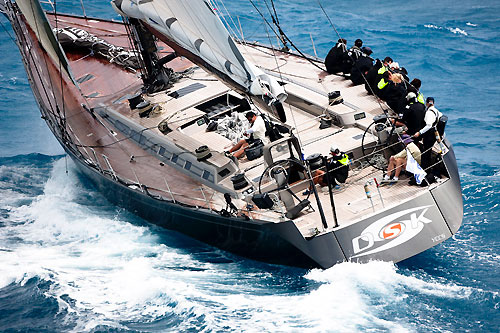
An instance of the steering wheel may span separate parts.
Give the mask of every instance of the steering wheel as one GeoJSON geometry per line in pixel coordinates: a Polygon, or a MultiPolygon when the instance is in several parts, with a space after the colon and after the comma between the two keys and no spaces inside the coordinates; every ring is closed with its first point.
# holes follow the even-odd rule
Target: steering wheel
{"type": "MultiPolygon", "coordinates": [[[[281,172],[284,172],[285,178],[282,185],[279,185],[274,189],[266,192],[270,193],[290,188],[289,184],[290,176],[289,168],[293,166],[297,166],[301,169],[296,170],[299,171],[305,172],[306,170],[305,166],[299,161],[295,159],[284,159],[286,160],[281,160],[274,162],[266,168],[260,178],[258,188],[259,194],[262,194],[262,181],[265,177],[272,178],[272,172],[278,173],[281,169],[281,172]]],[[[312,180],[310,180],[312,187],[313,185],[312,180]]],[[[307,197],[309,199],[310,192],[307,197]]]]}
{"type": "Polygon", "coordinates": [[[367,128],[363,134],[362,141],[362,153],[370,165],[379,170],[385,170],[387,167],[387,161],[384,155],[384,151],[392,144],[391,139],[392,138],[396,128],[393,124],[391,120],[398,120],[394,117],[385,118],[385,121],[373,121],[367,128]]]}

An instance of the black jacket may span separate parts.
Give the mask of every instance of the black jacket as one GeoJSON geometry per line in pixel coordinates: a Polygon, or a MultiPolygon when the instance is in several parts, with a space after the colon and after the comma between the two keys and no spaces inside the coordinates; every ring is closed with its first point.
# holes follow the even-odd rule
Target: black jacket
{"type": "Polygon", "coordinates": [[[352,68],[351,73],[351,79],[354,84],[355,85],[359,85],[365,83],[362,74],[367,76],[366,72],[368,72],[373,66],[373,61],[370,57],[362,55],[356,62],[352,68]]]}
{"type": "Polygon", "coordinates": [[[337,73],[342,71],[344,64],[345,57],[347,53],[346,44],[338,43],[330,50],[325,59],[325,65],[328,73],[332,74],[337,73]]]}
{"type": "Polygon", "coordinates": [[[425,107],[422,103],[418,102],[412,102],[411,104],[407,105],[405,110],[404,110],[402,119],[408,129],[406,134],[413,135],[425,126],[425,122],[424,119],[426,111],[425,107]]]}
{"type": "Polygon", "coordinates": [[[339,155],[335,155],[328,161],[329,177],[331,184],[334,185],[345,182],[348,176],[349,166],[348,164],[344,165],[338,161],[342,159],[347,155],[342,151],[339,155]]]}
{"type": "Polygon", "coordinates": [[[385,90],[383,98],[387,103],[391,109],[398,113],[402,112],[406,102],[406,88],[404,84],[400,83],[396,84],[391,81],[384,89],[385,90]]]}
{"type": "Polygon", "coordinates": [[[366,78],[369,84],[365,83],[365,88],[369,94],[372,94],[372,90],[375,91],[376,86],[378,82],[381,78],[381,75],[378,74],[378,70],[382,67],[382,63],[381,61],[377,59],[374,66],[370,69],[366,75],[366,78]]]}

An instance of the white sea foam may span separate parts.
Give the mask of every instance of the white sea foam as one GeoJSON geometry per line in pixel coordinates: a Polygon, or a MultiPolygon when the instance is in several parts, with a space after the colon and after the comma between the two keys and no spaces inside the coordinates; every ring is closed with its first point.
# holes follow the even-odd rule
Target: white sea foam
{"type": "Polygon", "coordinates": [[[446,28],[450,31],[456,34],[461,34],[465,36],[469,35],[468,34],[466,31],[457,27],[455,28],[446,28]]]}
{"type": "Polygon", "coordinates": [[[364,265],[351,263],[340,264],[327,270],[312,270],[304,276],[312,285],[317,284],[312,290],[270,294],[267,286],[261,286],[254,281],[269,279],[269,272],[253,272],[251,276],[222,269],[213,264],[197,260],[192,256],[162,244],[150,228],[136,225],[115,217],[111,211],[79,203],[84,193],[71,169],[69,175],[64,174],[64,160],[56,162],[52,174],[46,184],[44,193],[28,206],[19,207],[12,213],[11,220],[21,222],[0,229],[0,242],[12,236],[21,238],[22,242],[13,245],[6,251],[0,251],[0,288],[14,282],[23,284],[34,276],[53,282],[45,296],[56,298],[61,309],[68,312],[68,318],[77,318],[76,331],[88,331],[101,324],[122,329],[125,321],[150,322],[172,314],[175,318],[172,329],[180,331],[191,330],[214,330],[260,332],[265,331],[298,331],[303,332],[334,331],[347,332],[365,330],[411,331],[415,328],[410,324],[393,318],[388,309],[405,308],[411,292],[445,298],[462,298],[470,295],[470,289],[399,274],[396,267],[391,263],[373,262],[364,265]],[[185,267],[198,268],[191,271],[185,267]],[[235,281],[234,285],[226,281],[235,281]]]}
{"type": "Polygon", "coordinates": [[[423,26],[430,29],[443,30],[447,30],[455,34],[460,34],[466,36],[468,36],[468,33],[464,30],[457,27],[451,28],[453,27],[442,27],[431,24],[427,24],[423,26]]]}
{"type": "Polygon", "coordinates": [[[477,27],[479,25],[469,22],[467,22],[466,25],[469,26],[473,27],[477,27]]]}

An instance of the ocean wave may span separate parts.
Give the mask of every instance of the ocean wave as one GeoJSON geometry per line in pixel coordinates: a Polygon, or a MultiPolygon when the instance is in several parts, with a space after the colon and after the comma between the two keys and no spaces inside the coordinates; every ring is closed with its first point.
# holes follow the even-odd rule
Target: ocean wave
{"type": "MultiPolygon", "coordinates": [[[[131,214],[119,215],[112,205],[86,202],[82,205],[82,196],[87,197],[89,190],[81,186],[72,166],[66,175],[64,160],[58,160],[40,195],[33,197],[31,204],[18,207],[10,212],[9,219],[17,222],[0,228],[0,242],[6,245],[5,251],[0,251],[0,288],[26,287],[34,279],[47,282],[49,287],[42,293],[47,300],[56,300],[65,321],[71,323],[75,331],[87,331],[101,328],[126,329],[140,329],[142,323],[165,325],[173,330],[231,330],[257,332],[278,330],[325,331],[337,326],[349,331],[366,328],[381,330],[407,330],[406,325],[381,317],[363,288],[363,270],[374,266],[363,267],[357,264],[342,264],[332,270],[342,279],[323,283],[313,282],[316,270],[306,275],[309,287],[303,291],[288,291],[286,280],[301,281],[303,270],[294,269],[291,274],[281,274],[278,280],[260,266],[249,272],[249,265],[227,261],[214,263],[198,260],[196,255],[189,254],[163,243],[153,227],[129,222],[135,219],[131,214]],[[357,270],[359,285],[352,285],[352,272],[357,270]]],[[[391,263],[372,264],[382,272],[379,278],[380,285],[385,274],[395,274],[391,263]]],[[[324,271],[327,277],[333,271],[324,271]]]]}
{"type": "MultiPolygon", "coordinates": [[[[367,264],[343,263],[326,270],[274,269],[257,265],[253,268],[247,261],[213,261],[205,259],[220,252],[205,246],[206,255],[196,255],[170,245],[176,234],[150,226],[106,202],[98,193],[84,187],[75,173],[74,167],[70,162],[67,175],[64,158],[48,164],[53,169],[47,178],[34,178],[35,185],[44,187],[41,193],[31,193],[30,204],[14,207],[7,215],[11,223],[0,228],[0,243],[5,244],[0,252],[0,289],[19,288],[27,291],[34,279],[47,286],[41,293],[48,302],[57,302],[57,312],[73,331],[87,331],[103,329],[134,330],[167,329],[180,331],[195,330],[217,330],[257,332],[278,330],[307,332],[328,331],[335,327],[345,331],[397,331],[436,330],[437,315],[446,311],[447,302],[468,306],[484,299],[497,303],[498,295],[410,269],[401,269],[388,262],[371,262],[367,264]]],[[[475,253],[478,260],[496,260],[482,256],[477,247],[464,247],[462,242],[455,242],[456,251],[451,247],[452,260],[468,251],[475,253]]],[[[491,187],[480,189],[467,187],[472,176],[466,175],[464,193],[475,198],[491,192],[491,187]]]]}
{"type": "Polygon", "coordinates": [[[459,34],[461,35],[468,36],[468,33],[464,30],[457,27],[442,27],[431,24],[427,24],[423,26],[430,29],[441,30],[446,30],[451,32],[455,34],[459,34]]]}

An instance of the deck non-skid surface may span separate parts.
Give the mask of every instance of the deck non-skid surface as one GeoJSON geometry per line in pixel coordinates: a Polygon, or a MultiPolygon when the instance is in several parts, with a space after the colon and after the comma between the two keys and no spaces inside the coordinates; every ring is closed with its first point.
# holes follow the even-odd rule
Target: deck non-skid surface
{"type": "MultiPolygon", "coordinates": [[[[176,129],[188,121],[204,116],[204,112],[194,108],[197,104],[228,93],[230,89],[186,60],[179,58],[168,64],[176,70],[181,71],[191,67],[194,71],[177,82],[166,92],[147,97],[151,102],[159,105],[161,109],[150,117],[141,118],[138,113],[130,110],[127,98],[141,87],[141,81],[138,74],[123,69],[102,59],[75,53],[68,53],[70,64],[76,78],[83,78],[80,88],[87,102],[90,107],[104,105],[142,126],[163,135],[155,128],[161,120],[169,118],[174,132],[165,136],[190,152],[206,143],[211,150],[222,152],[232,143],[218,134],[201,131],[185,135],[176,129]],[[186,91],[182,96],[171,95],[173,91],[186,91]],[[191,92],[193,84],[198,84],[195,92],[191,92]]],[[[285,89],[289,88],[291,93],[300,94],[307,101],[316,103],[320,111],[324,108],[341,113],[359,109],[370,115],[365,119],[360,120],[358,126],[319,128],[321,114],[311,114],[285,103],[287,122],[302,143],[305,156],[316,153],[327,156],[333,143],[346,151],[360,150],[362,134],[374,115],[382,112],[376,99],[365,92],[363,86],[354,86],[344,78],[334,75],[327,75],[304,59],[290,55],[277,54],[279,70],[276,66],[276,60],[268,55],[272,50],[247,46],[242,49],[249,59],[270,72],[287,77],[285,89]],[[336,106],[328,106],[327,93],[339,89],[346,103],[336,106]]],[[[222,195],[192,179],[183,173],[165,165],[120,133],[113,132],[99,119],[93,119],[79,109],[69,113],[68,123],[81,146],[94,146],[95,155],[90,148],[83,147],[81,151],[93,161],[97,155],[97,163],[104,169],[112,169],[114,173],[130,182],[151,187],[156,194],[198,206],[210,206],[219,209],[225,205],[222,195]],[[76,121],[86,116],[86,121],[76,121]]],[[[370,167],[352,171],[343,189],[334,192],[336,213],[341,228],[373,213],[372,202],[366,198],[364,187],[367,181],[372,181],[371,187],[372,199],[375,210],[381,210],[383,206],[373,180],[374,176],[380,178],[383,173],[370,167]]],[[[129,43],[122,23],[104,22],[58,15],[59,25],[80,27],[116,45],[127,47],[129,43]]],[[[384,186],[379,189],[385,207],[393,206],[418,195],[424,189],[408,186],[405,180],[391,186],[384,186]]],[[[316,202],[312,195],[309,199],[315,212],[304,211],[295,221],[304,236],[323,229],[316,202]]],[[[266,166],[261,158],[254,161],[240,160],[240,170],[251,169],[246,173],[249,180],[258,180],[266,166]]],[[[320,191],[319,196],[329,227],[333,226],[333,216],[328,193],[320,191]]],[[[281,213],[255,210],[252,217],[279,221],[281,213]]],[[[228,161],[227,157],[218,155],[214,157],[214,164],[222,165],[228,161]]],[[[239,207],[246,207],[246,202],[235,200],[239,207]]],[[[171,51],[165,44],[162,53],[171,51]]],[[[302,189],[295,194],[303,198],[302,189]]],[[[225,185],[231,185],[226,178],[225,185]]]]}

